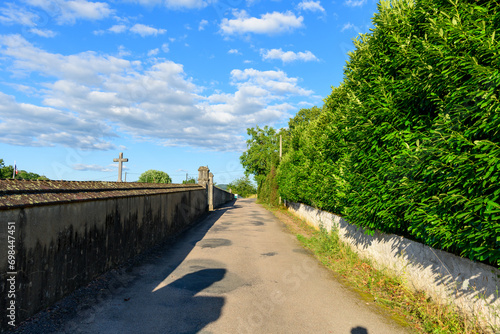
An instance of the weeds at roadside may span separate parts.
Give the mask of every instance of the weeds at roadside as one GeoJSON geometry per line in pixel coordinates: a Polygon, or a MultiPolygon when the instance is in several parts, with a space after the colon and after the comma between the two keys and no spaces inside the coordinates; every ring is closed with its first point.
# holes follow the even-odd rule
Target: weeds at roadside
{"type": "Polygon", "coordinates": [[[291,233],[295,234],[303,246],[313,251],[316,257],[320,261],[345,283],[359,292],[362,297],[388,310],[395,318],[420,333],[461,333],[465,334],[480,333],[488,333],[480,324],[478,319],[465,316],[452,305],[445,305],[436,303],[422,291],[412,291],[406,287],[402,280],[387,272],[375,269],[370,261],[359,257],[348,245],[342,242],[336,232],[329,233],[324,230],[317,231],[302,220],[282,208],[274,208],[264,204],[265,208],[274,213],[286,226],[291,233]]]}

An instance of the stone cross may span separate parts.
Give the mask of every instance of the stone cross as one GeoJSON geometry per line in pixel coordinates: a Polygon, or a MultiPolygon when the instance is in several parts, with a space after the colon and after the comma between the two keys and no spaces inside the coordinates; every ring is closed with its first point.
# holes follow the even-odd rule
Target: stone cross
{"type": "Polygon", "coordinates": [[[118,159],[113,159],[114,162],[118,162],[118,181],[116,182],[122,182],[122,163],[124,162],[128,162],[128,158],[123,159],[123,153],[121,152],[118,159]]]}

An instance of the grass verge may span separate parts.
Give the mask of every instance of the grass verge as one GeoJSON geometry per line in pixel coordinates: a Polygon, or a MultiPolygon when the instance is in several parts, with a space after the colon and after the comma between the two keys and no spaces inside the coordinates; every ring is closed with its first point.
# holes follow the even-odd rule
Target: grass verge
{"type": "Polygon", "coordinates": [[[365,300],[370,301],[386,309],[392,316],[397,321],[418,333],[461,333],[466,334],[491,332],[481,327],[479,320],[465,316],[452,305],[445,305],[436,303],[422,291],[413,291],[407,288],[401,279],[387,272],[375,269],[369,260],[360,258],[357,253],[352,250],[350,246],[339,239],[338,233],[334,232],[318,231],[282,207],[276,208],[261,204],[283,222],[289,231],[297,236],[298,240],[315,254],[316,258],[328,268],[345,284],[357,291],[365,300]]]}

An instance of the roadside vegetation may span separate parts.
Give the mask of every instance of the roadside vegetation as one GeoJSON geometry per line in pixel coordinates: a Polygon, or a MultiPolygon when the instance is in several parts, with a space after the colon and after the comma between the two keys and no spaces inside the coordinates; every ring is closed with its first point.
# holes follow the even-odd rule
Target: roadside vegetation
{"type": "Polygon", "coordinates": [[[444,305],[433,300],[423,292],[409,290],[402,280],[389,272],[375,269],[370,261],[359,257],[357,253],[339,239],[338,233],[334,232],[318,231],[299,218],[295,216],[284,208],[264,204],[264,206],[283,222],[291,233],[295,234],[304,247],[312,251],[317,259],[326,267],[330,269],[337,279],[358,293],[363,300],[368,304],[380,306],[390,314],[394,320],[403,326],[418,333],[433,333],[437,334],[452,333],[470,334],[477,333],[495,333],[500,328],[494,329],[483,328],[479,320],[463,315],[452,304],[444,305]]]}
{"type": "Polygon", "coordinates": [[[248,176],[244,176],[229,183],[226,188],[227,190],[231,189],[232,193],[237,194],[242,197],[245,198],[252,198],[256,196],[257,192],[257,190],[255,186],[248,176]]]}
{"type": "Polygon", "coordinates": [[[281,198],[310,205],[339,215],[372,233],[377,230],[400,235],[450,253],[498,267],[500,263],[500,7],[499,1],[451,0],[381,0],[373,20],[374,27],[370,33],[359,35],[354,42],[355,48],[345,66],[343,82],[325,98],[323,106],[300,110],[289,122],[287,129],[276,130],[268,126],[248,129],[247,151],[240,157],[248,175],[253,174],[258,185],[258,196],[263,201],[276,205],[281,198]],[[279,137],[283,140],[283,156],[279,157],[279,137]]]}

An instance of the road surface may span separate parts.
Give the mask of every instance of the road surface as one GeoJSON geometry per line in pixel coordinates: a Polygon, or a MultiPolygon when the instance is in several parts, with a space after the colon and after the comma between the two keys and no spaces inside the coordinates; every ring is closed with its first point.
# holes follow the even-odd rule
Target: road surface
{"type": "Polygon", "coordinates": [[[155,256],[124,272],[115,274],[115,282],[96,298],[92,305],[79,305],[73,315],[59,324],[58,333],[204,333],[325,333],[372,334],[406,333],[407,331],[375,306],[369,305],[355,293],[344,287],[306,251],[301,247],[295,236],[287,232],[282,223],[272,214],[250,199],[239,199],[233,203],[211,213],[198,225],[182,235],[176,242],[158,251],[155,256]]]}

